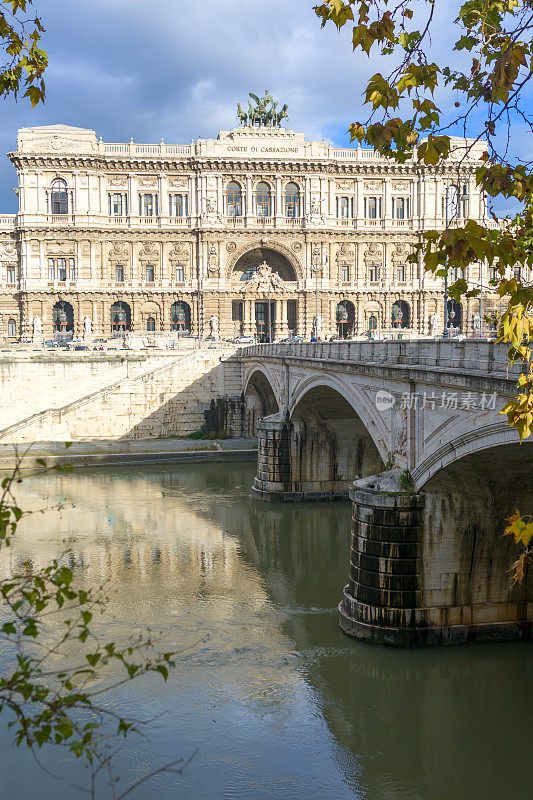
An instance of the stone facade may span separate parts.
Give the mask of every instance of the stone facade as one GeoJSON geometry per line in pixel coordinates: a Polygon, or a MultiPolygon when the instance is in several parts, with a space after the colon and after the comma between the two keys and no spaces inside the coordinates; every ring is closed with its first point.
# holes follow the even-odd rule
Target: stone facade
{"type": "MultiPolygon", "coordinates": [[[[92,130],[59,125],[20,129],[16,151],[8,154],[18,173],[19,214],[0,217],[0,340],[51,337],[56,332],[105,336],[125,331],[170,334],[177,329],[204,336],[258,335],[259,339],[284,337],[291,331],[306,336],[360,335],[374,328],[384,334],[397,328],[412,337],[440,331],[444,320],[442,279],[426,275],[422,267],[406,260],[423,231],[445,226],[445,190],[469,197],[447,205],[456,225],[468,218],[485,221],[484,203],[475,186],[474,173],[485,145],[477,143],[462,161],[461,139],[447,167],[435,169],[410,163],[399,166],[366,149],[337,149],[324,142],[306,142],[304,135],[280,128],[240,128],[186,145],[105,144],[92,130]]],[[[476,297],[454,313],[452,326],[473,333],[480,302],[476,297]]],[[[489,273],[480,266],[469,267],[469,279],[487,286],[489,273]]],[[[485,312],[497,307],[497,297],[485,294],[485,312]]]]}

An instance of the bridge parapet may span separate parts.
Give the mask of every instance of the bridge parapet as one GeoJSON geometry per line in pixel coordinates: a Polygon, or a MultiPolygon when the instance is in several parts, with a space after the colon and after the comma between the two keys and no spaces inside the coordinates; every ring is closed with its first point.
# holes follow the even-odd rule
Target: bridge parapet
{"type": "Polygon", "coordinates": [[[268,358],[285,359],[289,358],[323,360],[334,362],[368,363],[391,366],[400,365],[408,365],[440,368],[446,370],[463,370],[482,375],[497,375],[513,377],[520,373],[520,364],[509,366],[507,357],[508,347],[503,344],[481,340],[428,340],[406,341],[384,340],[366,342],[358,341],[299,343],[275,343],[250,346],[240,351],[240,358],[268,358]]]}

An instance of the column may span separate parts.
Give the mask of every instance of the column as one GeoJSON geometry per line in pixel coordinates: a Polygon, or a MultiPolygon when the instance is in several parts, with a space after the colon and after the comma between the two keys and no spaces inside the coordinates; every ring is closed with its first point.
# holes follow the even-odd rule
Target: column
{"type": "Polygon", "coordinates": [[[391,188],[392,188],[390,179],[385,179],[384,184],[384,205],[383,216],[385,220],[385,223],[389,228],[392,217],[392,205],[391,188]]]}
{"type": "Polygon", "coordinates": [[[275,184],[275,214],[276,218],[281,218],[283,214],[282,193],[282,181],[280,177],[276,177],[275,184]]]}
{"type": "Polygon", "coordinates": [[[251,177],[247,176],[245,183],[245,217],[252,217],[253,213],[252,196],[252,184],[251,177]]]}
{"type": "Polygon", "coordinates": [[[287,308],[287,299],[285,298],[280,301],[281,313],[281,336],[284,337],[288,336],[288,331],[287,308]]]}
{"type": "Polygon", "coordinates": [[[357,217],[359,227],[361,226],[361,222],[364,217],[363,187],[363,182],[361,178],[356,178],[356,219],[357,217]]]}
{"type": "Polygon", "coordinates": [[[279,299],[274,299],[274,339],[279,339],[282,335],[282,310],[283,301],[279,299]]]}
{"type": "Polygon", "coordinates": [[[245,297],[243,300],[243,333],[245,336],[249,336],[253,334],[253,321],[252,317],[253,303],[250,299],[245,297]]]}

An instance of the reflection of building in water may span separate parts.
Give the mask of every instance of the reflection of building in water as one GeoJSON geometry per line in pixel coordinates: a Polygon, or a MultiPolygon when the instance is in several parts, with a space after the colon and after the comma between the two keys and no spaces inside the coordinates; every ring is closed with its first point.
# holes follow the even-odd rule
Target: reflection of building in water
{"type": "MultiPolygon", "coordinates": [[[[369,150],[334,147],[325,142],[308,142],[302,133],[266,125],[221,131],[216,139],[199,139],[189,145],[103,143],[93,130],[60,125],[20,129],[15,152],[8,154],[19,175],[19,213],[0,217],[0,338],[14,341],[23,336],[119,335],[126,332],[257,335],[260,340],[283,337],[289,333],[351,336],[379,329],[401,328],[415,335],[429,333],[431,319],[437,314],[444,321],[443,279],[425,274],[421,266],[407,261],[423,230],[444,229],[447,216],[451,225],[462,225],[469,219],[486,222],[484,203],[473,177],[486,144],[473,142],[465,159],[464,139],[454,139],[455,151],[446,164],[421,169],[413,163],[398,165],[369,150]]],[[[479,300],[470,299],[452,313],[449,324],[471,332],[473,314],[479,311],[479,300]]],[[[465,277],[488,285],[489,274],[473,264],[465,277]]],[[[495,295],[485,295],[485,313],[491,312],[495,295]]]]}
{"type": "MultiPolygon", "coordinates": [[[[191,658],[201,646],[209,653],[208,670],[222,695],[252,702],[278,703],[288,692],[288,700],[302,681],[291,665],[292,643],[280,631],[276,622],[258,625],[256,615],[270,609],[269,598],[255,569],[241,557],[239,539],[229,534],[208,512],[207,507],[229,506],[225,491],[214,493],[212,506],[203,491],[184,490],[178,474],[155,473],[144,478],[124,474],[111,477],[103,472],[78,473],[27,480],[17,491],[17,500],[25,510],[37,510],[60,500],[66,504],[59,515],[56,509],[26,517],[17,532],[9,563],[4,557],[0,562],[2,577],[26,561],[40,568],[69,549],[67,561],[85,586],[104,585],[109,601],[105,612],[103,635],[108,636],[108,623],[113,624],[113,639],[123,639],[142,626],[164,631],[165,649],[191,647],[191,658]],[[244,654],[229,661],[227,655],[242,649],[244,654]]],[[[203,472],[209,486],[211,473],[208,468],[203,472]]]]}

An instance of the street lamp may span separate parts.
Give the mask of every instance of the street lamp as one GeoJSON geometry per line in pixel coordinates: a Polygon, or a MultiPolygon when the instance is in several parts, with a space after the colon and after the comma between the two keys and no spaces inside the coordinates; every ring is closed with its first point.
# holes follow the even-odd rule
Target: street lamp
{"type": "Polygon", "coordinates": [[[311,270],[315,275],[315,327],[314,336],[318,339],[319,328],[318,319],[318,274],[321,268],[319,257],[320,253],[318,246],[313,248],[313,258],[311,266],[311,270]]]}
{"type": "MultiPolygon", "coordinates": [[[[448,257],[446,253],[445,262],[444,291],[444,323],[443,338],[448,338],[448,275],[447,271],[448,257]]],[[[450,183],[446,183],[445,190],[445,230],[447,229],[449,224],[448,211],[450,183]]],[[[470,198],[465,190],[460,196],[459,193],[459,187],[452,186],[457,190],[456,194],[457,202],[455,212],[453,216],[458,216],[459,208],[459,202],[466,201],[470,198]]]]}

